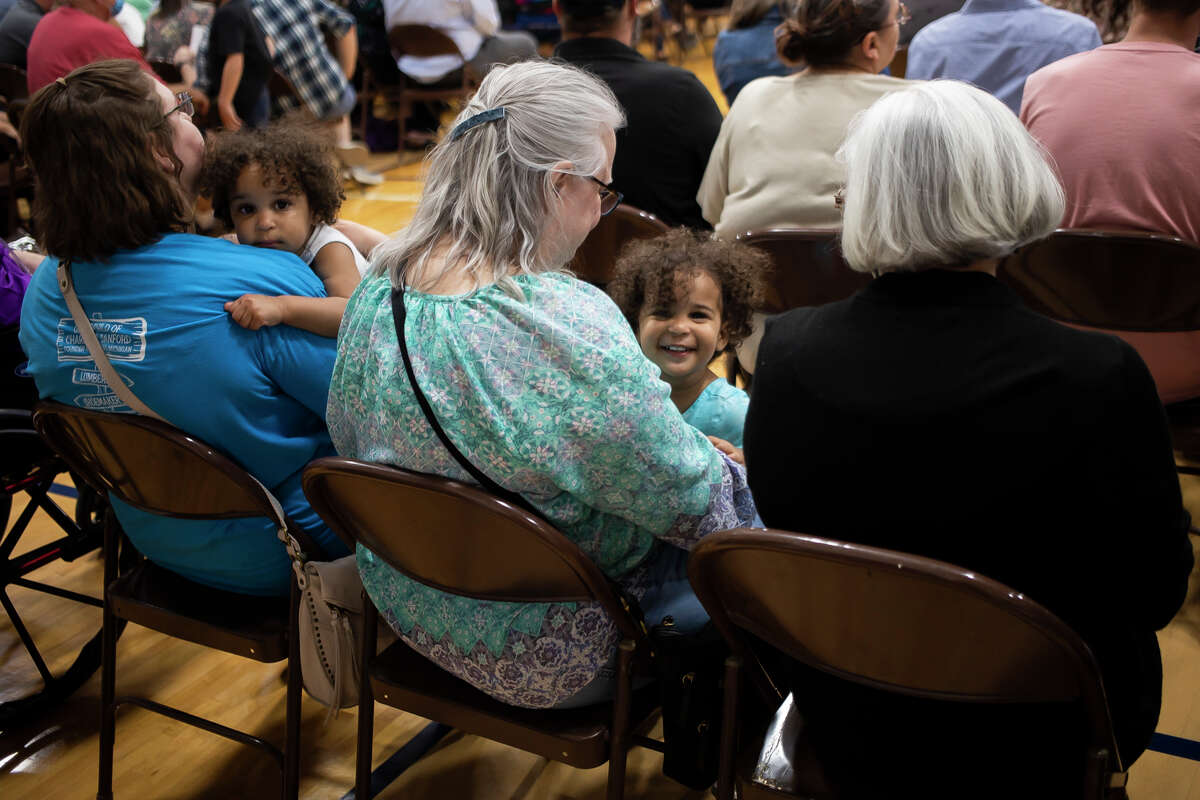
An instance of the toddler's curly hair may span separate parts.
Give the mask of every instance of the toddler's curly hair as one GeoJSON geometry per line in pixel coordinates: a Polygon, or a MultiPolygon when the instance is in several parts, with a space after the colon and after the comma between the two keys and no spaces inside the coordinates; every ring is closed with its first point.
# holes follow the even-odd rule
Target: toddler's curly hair
{"type": "Polygon", "coordinates": [[[281,191],[304,194],[316,221],[333,224],[345,197],[339,170],[330,138],[314,124],[300,119],[285,117],[282,121],[257,129],[244,128],[238,131],[218,134],[210,143],[199,180],[200,193],[211,198],[215,217],[231,230],[233,226],[230,200],[242,171],[249,166],[258,165],[263,174],[281,191]]]}
{"type": "Polygon", "coordinates": [[[764,297],[764,277],[770,268],[770,261],[767,255],[745,244],[713,239],[710,234],[676,227],[659,237],[632,241],[623,249],[616,263],[614,280],[607,285],[607,291],[636,332],[640,313],[644,306],[670,306],[692,278],[700,272],[708,273],[720,287],[722,331],[728,339],[727,348],[735,348],[752,332],[752,313],[762,305],[764,297]]]}

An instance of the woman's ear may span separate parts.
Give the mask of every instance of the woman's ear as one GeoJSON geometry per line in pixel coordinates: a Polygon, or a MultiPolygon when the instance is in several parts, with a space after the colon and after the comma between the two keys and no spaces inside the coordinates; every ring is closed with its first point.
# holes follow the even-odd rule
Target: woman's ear
{"type": "Polygon", "coordinates": [[[862,55],[871,63],[877,62],[881,56],[881,51],[878,32],[872,31],[865,36],[860,45],[862,55]]]}
{"type": "Polygon", "coordinates": [[[155,159],[164,172],[173,176],[177,174],[177,166],[175,161],[172,156],[165,153],[160,149],[156,147],[153,150],[155,159]]]}
{"type": "Polygon", "coordinates": [[[560,193],[562,186],[570,173],[574,168],[573,163],[568,161],[561,161],[554,164],[550,169],[551,186],[556,195],[560,193]]]}

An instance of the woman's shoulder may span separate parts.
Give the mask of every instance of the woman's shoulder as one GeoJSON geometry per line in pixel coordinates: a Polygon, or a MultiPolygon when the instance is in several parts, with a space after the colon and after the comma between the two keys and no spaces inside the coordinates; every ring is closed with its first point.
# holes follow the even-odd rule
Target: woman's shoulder
{"type": "Polygon", "coordinates": [[[738,94],[730,110],[730,115],[734,114],[736,109],[738,114],[748,113],[765,106],[772,105],[776,100],[790,91],[796,86],[800,76],[795,75],[785,76],[765,76],[754,79],[745,85],[738,94]]]}

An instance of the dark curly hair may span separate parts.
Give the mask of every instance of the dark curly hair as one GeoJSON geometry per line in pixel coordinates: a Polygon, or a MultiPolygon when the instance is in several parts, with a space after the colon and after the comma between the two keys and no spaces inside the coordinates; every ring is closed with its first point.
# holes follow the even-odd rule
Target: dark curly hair
{"type": "Polygon", "coordinates": [[[800,0],[794,13],[775,29],[776,49],[782,61],[791,64],[805,63],[815,67],[836,66],[844,62],[850,49],[863,40],[869,33],[880,30],[886,23],[891,9],[891,0],[800,0]]]}
{"type": "Polygon", "coordinates": [[[764,276],[770,268],[770,261],[767,255],[749,245],[712,239],[711,235],[683,228],[675,228],[656,238],[632,241],[623,249],[615,265],[615,276],[606,289],[636,332],[640,313],[645,304],[670,306],[689,280],[700,272],[709,274],[721,290],[721,331],[727,338],[727,349],[735,348],[752,332],[752,313],[762,305],[764,294],[764,276]]]}
{"type": "Polygon", "coordinates": [[[319,127],[309,121],[286,116],[282,121],[262,128],[223,133],[211,138],[199,182],[200,193],[212,199],[214,216],[229,228],[233,227],[230,200],[242,171],[250,165],[256,165],[276,182],[275,187],[282,191],[304,195],[316,220],[329,224],[333,223],[345,197],[331,141],[319,127]]]}

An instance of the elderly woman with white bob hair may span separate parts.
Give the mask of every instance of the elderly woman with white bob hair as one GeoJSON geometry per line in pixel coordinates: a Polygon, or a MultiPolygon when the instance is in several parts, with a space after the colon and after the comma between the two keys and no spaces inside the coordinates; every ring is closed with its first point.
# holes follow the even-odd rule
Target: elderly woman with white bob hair
{"type": "MultiPolygon", "coordinates": [[[[328,408],[330,433],[340,454],[472,482],[469,473],[444,445],[419,405],[403,359],[397,329],[402,330],[415,382],[451,444],[486,477],[529,502],[587,553],[608,576],[639,598],[650,625],[669,615],[682,631],[708,622],[686,579],[686,551],[704,534],[750,522],[754,514],[743,470],[683,420],[617,306],[602,292],[562,271],[598,219],[620,201],[609,182],[621,110],[608,87],[583,71],[542,61],[493,68],[430,158],[424,194],[411,225],[373,252],[373,271],[350,299],[341,331],[328,408]]],[[[365,587],[387,621],[409,645],[461,679],[504,702],[525,707],[570,707],[596,702],[610,693],[618,632],[602,609],[588,603],[536,605],[477,601],[428,587],[403,576],[360,547],[357,559],[365,587]]],[[[473,551],[460,557],[486,562],[493,554],[473,551]]]]}
{"type": "MultiPolygon", "coordinates": [[[[878,277],[846,301],[788,312],[767,322],[745,428],[749,480],[763,520],[770,526],[934,557],[997,579],[1052,610],[1083,636],[1100,663],[1124,766],[1142,753],[1153,733],[1161,699],[1161,664],[1155,633],[1169,622],[1184,600],[1193,557],[1164,415],[1146,367],[1131,347],[1112,336],[1071,329],[1032,313],[995,277],[999,258],[1052,232],[1063,214],[1063,192],[1044,154],[1011,112],[994,97],[963,83],[937,80],[887,95],[857,118],[839,154],[848,167],[841,249],[852,268],[878,277]]],[[[890,779],[931,756],[936,762],[922,777],[921,797],[1070,797],[1084,766],[1078,709],[941,703],[891,696],[799,669],[793,675],[796,701],[849,796],[890,796],[871,776],[890,779]]],[[[995,652],[1016,670],[1037,669],[1014,653],[995,652]]]]}

